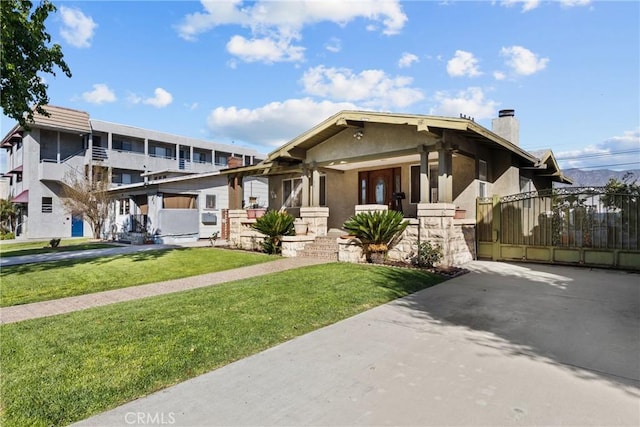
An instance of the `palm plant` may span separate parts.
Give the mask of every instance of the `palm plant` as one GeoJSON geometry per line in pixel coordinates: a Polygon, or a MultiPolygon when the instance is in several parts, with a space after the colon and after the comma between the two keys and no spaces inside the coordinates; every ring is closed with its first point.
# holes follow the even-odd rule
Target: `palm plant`
{"type": "Polygon", "coordinates": [[[408,223],[400,212],[392,210],[387,211],[365,212],[359,213],[351,217],[343,224],[343,228],[351,234],[359,239],[368,262],[373,262],[374,258],[384,257],[392,246],[397,243],[401,235],[407,227],[408,223]]]}
{"type": "Polygon", "coordinates": [[[294,222],[295,218],[289,214],[283,211],[270,210],[256,220],[252,227],[253,228],[266,236],[262,244],[264,252],[271,254],[277,254],[281,252],[281,240],[282,236],[289,236],[294,234],[294,222]]]}

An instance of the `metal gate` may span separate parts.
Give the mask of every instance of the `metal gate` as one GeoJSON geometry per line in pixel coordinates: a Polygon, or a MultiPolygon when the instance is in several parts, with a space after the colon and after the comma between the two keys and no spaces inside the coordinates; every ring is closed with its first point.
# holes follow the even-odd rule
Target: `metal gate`
{"type": "Polygon", "coordinates": [[[509,196],[477,199],[477,219],[476,236],[478,257],[487,259],[557,263],[640,270],[640,202],[637,195],[608,193],[604,187],[594,187],[582,188],[568,187],[546,191],[523,193],[509,196]]]}

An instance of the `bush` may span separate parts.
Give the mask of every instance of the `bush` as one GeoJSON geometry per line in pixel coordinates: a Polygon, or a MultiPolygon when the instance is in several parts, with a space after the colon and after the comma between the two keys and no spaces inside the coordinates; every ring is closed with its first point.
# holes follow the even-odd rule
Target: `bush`
{"type": "Polygon", "coordinates": [[[55,248],[59,246],[61,239],[59,238],[54,238],[49,241],[49,243],[50,247],[55,248]]]}
{"type": "Polygon", "coordinates": [[[15,234],[12,232],[8,232],[0,234],[0,240],[10,240],[15,239],[15,234]]]}
{"type": "Polygon", "coordinates": [[[386,254],[391,247],[396,243],[401,235],[408,225],[408,221],[404,221],[402,213],[392,210],[387,211],[365,212],[359,213],[351,217],[343,224],[343,228],[360,240],[368,262],[372,262],[372,254],[386,254]]]}
{"type": "Polygon", "coordinates": [[[418,246],[418,252],[416,256],[412,259],[413,264],[419,267],[432,267],[436,264],[442,259],[443,255],[440,245],[432,246],[430,242],[421,242],[418,246]]]}
{"type": "Polygon", "coordinates": [[[279,254],[281,251],[281,240],[282,236],[289,236],[294,234],[294,224],[295,218],[289,214],[283,211],[270,210],[256,220],[252,227],[253,228],[266,236],[264,242],[262,243],[263,251],[269,254],[279,254]]]}

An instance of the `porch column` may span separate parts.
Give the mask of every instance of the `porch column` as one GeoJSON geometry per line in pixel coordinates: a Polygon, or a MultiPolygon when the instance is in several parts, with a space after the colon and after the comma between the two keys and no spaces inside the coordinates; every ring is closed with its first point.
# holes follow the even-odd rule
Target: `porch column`
{"type": "Polygon", "coordinates": [[[446,145],[440,145],[438,149],[438,169],[439,173],[438,180],[438,203],[452,203],[453,199],[452,174],[452,152],[446,148],[446,145]]]}
{"type": "Polygon", "coordinates": [[[320,172],[316,169],[312,169],[312,189],[311,206],[316,206],[314,207],[320,206],[320,172]]]}
{"type": "Polygon", "coordinates": [[[229,209],[243,209],[243,200],[244,196],[243,194],[242,177],[237,175],[229,176],[228,184],[229,194],[229,209]]]}
{"type": "Polygon", "coordinates": [[[420,203],[430,203],[430,192],[428,170],[429,172],[428,163],[428,157],[429,153],[426,148],[427,147],[422,147],[422,151],[420,153],[420,203]]]}
{"type": "Polygon", "coordinates": [[[302,175],[302,197],[301,206],[306,207],[311,206],[310,202],[310,198],[309,183],[310,182],[308,174],[307,175],[306,173],[302,175]]]}

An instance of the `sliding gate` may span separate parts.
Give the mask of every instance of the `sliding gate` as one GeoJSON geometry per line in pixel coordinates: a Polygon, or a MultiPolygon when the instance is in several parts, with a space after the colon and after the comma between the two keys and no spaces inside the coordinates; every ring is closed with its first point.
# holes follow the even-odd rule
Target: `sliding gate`
{"type": "Polygon", "coordinates": [[[504,197],[478,198],[476,236],[478,257],[494,260],[544,262],[640,270],[640,202],[637,195],[607,193],[604,187],[575,188],[569,187],[545,191],[523,193],[504,197]]]}

